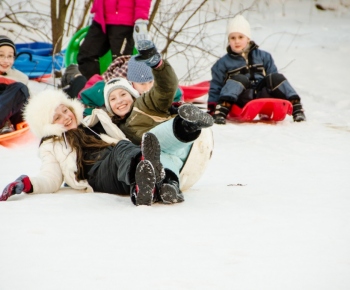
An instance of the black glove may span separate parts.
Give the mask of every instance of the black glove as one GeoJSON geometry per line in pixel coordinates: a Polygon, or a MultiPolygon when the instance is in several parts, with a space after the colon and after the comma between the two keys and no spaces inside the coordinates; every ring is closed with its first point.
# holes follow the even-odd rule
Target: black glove
{"type": "Polygon", "coordinates": [[[24,175],[22,175],[13,182],[7,185],[0,196],[0,201],[5,201],[11,196],[15,194],[19,194],[23,192],[27,193],[32,192],[32,185],[28,176],[24,175]]]}
{"type": "Polygon", "coordinates": [[[161,56],[158,52],[157,49],[152,41],[148,40],[139,40],[137,43],[137,49],[139,53],[135,58],[138,61],[144,62],[147,66],[154,68],[155,67],[159,64],[161,60],[161,56]]]}

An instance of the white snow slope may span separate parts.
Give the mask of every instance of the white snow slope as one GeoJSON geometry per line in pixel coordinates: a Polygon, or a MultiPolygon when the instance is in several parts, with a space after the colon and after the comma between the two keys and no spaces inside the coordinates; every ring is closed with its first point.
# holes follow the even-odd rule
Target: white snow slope
{"type": "MultiPolygon", "coordinates": [[[[350,289],[350,103],[348,78],[350,63],[350,9],[335,3],[336,11],[321,11],[314,8],[315,1],[284,1],[285,17],[280,1],[271,1],[270,7],[260,2],[260,10],[245,13],[252,26],[253,38],[261,49],[271,52],[277,65],[301,96],[308,122],[294,123],[290,116],[277,124],[255,123],[230,123],[224,126],[214,125],[215,148],[212,159],[205,173],[198,183],[185,193],[185,203],[173,205],[133,206],[129,197],[100,193],[83,194],[66,188],[55,194],[17,195],[0,204],[0,290],[135,289],[264,289],[268,290],[293,289],[350,289]]],[[[0,146],[0,190],[22,174],[34,175],[39,171],[40,161],[37,155],[38,140],[33,139],[25,145],[15,145],[11,148],[0,146]]],[[[30,82],[30,89],[34,92],[45,89],[46,85],[30,82]]],[[[180,69],[182,63],[173,62],[175,69],[180,69]]],[[[217,30],[225,31],[224,26],[217,30]]]]}

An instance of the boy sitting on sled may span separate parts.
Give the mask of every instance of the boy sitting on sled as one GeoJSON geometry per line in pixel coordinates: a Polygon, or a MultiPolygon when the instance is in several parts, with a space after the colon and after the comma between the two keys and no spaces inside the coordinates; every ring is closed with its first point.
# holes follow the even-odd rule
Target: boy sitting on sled
{"type": "Polygon", "coordinates": [[[243,108],[245,104],[254,99],[259,98],[270,98],[285,99],[289,101],[293,104],[293,118],[295,122],[305,121],[306,119],[300,100],[299,96],[284,76],[278,72],[272,57],[268,52],[260,50],[256,44],[251,39],[251,32],[249,23],[242,15],[238,15],[231,20],[227,28],[228,42],[227,53],[214,64],[211,70],[212,74],[212,79],[210,83],[208,102],[208,109],[213,116],[216,124],[225,124],[227,115],[229,114],[233,104],[243,108]]]}

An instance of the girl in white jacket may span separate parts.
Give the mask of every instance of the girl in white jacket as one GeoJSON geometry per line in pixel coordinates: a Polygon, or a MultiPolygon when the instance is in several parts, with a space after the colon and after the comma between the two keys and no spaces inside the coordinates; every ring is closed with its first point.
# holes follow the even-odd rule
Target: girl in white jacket
{"type": "Polygon", "coordinates": [[[83,124],[83,105],[77,100],[68,99],[62,91],[54,90],[46,90],[31,98],[24,112],[25,119],[28,123],[33,133],[40,139],[39,154],[42,161],[42,165],[39,174],[35,176],[22,175],[15,181],[9,184],[0,195],[0,201],[7,200],[11,195],[23,192],[28,193],[52,193],[58,191],[64,182],[73,188],[87,192],[95,191],[118,194],[131,194],[132,201],[137,205],[151,205],[155,200],[154,188],[159,179],[164,177],[164,171],[160,162],[160,148],[157,138],[151,133],[144,134],[141,147],[131,143],[112,121],[109,116],[101,110],[97,110],[89,120],[89,124],[83,124]],[[156,175],[154,168],[161,167],[156,175]],[[94,131],[104,132],[107,134],[98,134],[94,131]]]}

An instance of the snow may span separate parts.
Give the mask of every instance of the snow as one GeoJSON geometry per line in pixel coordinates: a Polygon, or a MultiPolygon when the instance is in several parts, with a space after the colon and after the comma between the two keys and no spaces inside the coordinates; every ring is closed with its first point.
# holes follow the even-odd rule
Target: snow
{"type": "MultiPolygon", "coordinates": [[[[225,126],[214,125],[215,146],[212,159],[201,180],[185,193],[185,203],[172,205],[133,206],[129,197],[99,193],[85,194],[66,188],[55,194],[17,195],[0,204],[0,290],[34,289],[38,290],[81,289],[312,289],[350,289],[350,194],[350,102],[347,86],[347,71],[350,66],[350,11],[339,4],[336,11],[321,11],[314,8],[314,1],[300,1],[283,1],[285,16],[280,1],[273,1],[268,8],[263,0],[257,10],[246,13],[253,29],[253,39],[264,49],[271,52],[278,66],[300,94],[306,111],[307,122],[295,124],[290,116],[277,124],[255,123],[230,123],[225,126]]],[[[22,174],[34,175],[39,171],[40,163],[37,153],[38,141],[31,137],[26,145],[0,146],[0,189],[22,174]]],[[[46,85],[30,82],[30,90],[34,92],[45,89],[46,85]]],[[[175,69],[180,71],[180,64],[174,62],[175,69]]]]}

